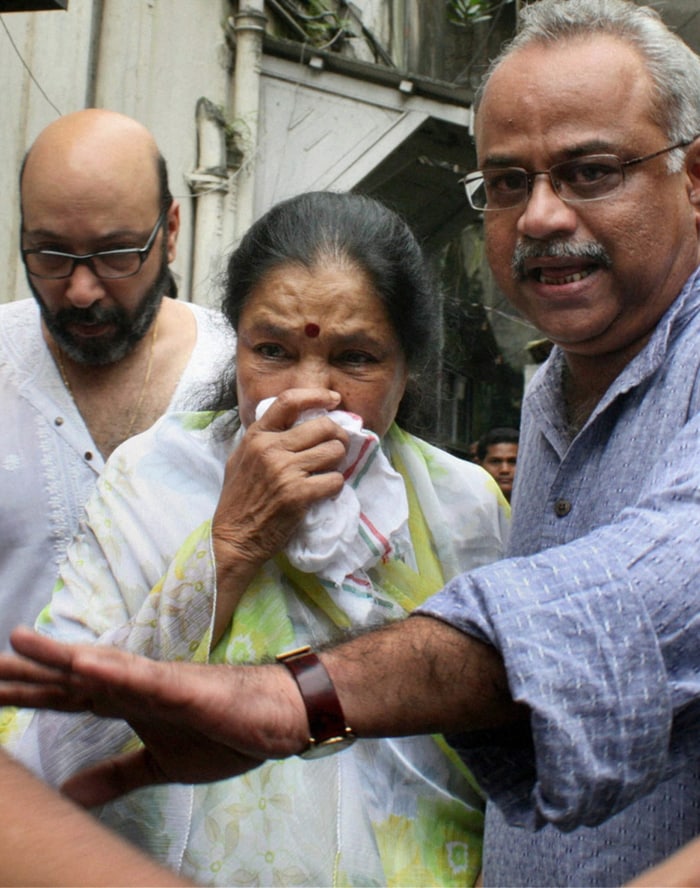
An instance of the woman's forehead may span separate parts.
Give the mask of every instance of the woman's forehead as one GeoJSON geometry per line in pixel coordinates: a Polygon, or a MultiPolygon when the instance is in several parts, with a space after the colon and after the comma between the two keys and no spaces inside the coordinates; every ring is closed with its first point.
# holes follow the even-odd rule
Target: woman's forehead
{"type": "Polygon", "coordinates": [[[319,319],[331,315],[335,317],[370,316],[375,319],[382,315],[388,323],[385,307],[366,274],[355,266],[329,264],[307,268],[297,264],[278,266],[266,274],[253,289],[246,303],[242,314],[249,319],[272,313],[280,318],[307,316],[305,323],[319,323],[319,319]]]}

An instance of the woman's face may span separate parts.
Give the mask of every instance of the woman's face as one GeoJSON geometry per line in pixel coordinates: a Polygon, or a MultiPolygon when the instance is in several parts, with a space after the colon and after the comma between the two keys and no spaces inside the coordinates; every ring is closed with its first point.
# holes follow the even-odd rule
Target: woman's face
{"type": "Polygon", "coordinates": [[[364,272],[348,262],[324,260],[311,270],[295,264],[282,265],[269,272],[254,289],[241,313],[237,334],[237,378],[238,400],[242,423],[247,426],[254,422],[256,405],[263,399],[276,396],[288,389],[325,387],[342,395],[338,408],[361,416],[365,427],[383,436],[393,421],[405,389],[407,370],[403,351],[383,305],[364,272]]]}

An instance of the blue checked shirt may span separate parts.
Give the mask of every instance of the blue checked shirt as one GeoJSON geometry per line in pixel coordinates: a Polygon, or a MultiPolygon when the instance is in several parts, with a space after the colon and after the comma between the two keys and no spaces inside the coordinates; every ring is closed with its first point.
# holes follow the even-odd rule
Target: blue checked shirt
{"type": "Polygon", "coordinates": [[[530,728],[452,739],[490,797],[485,838],[484,879],[490,885],[619,885],[700,832],[700,271],[696,271],[660,322],[648,344],[619,375],[573,442],[566,430],[562,390],[562,354],[556,349],[532,382],[524,403],[509,559],[458,577],[421,609],[495,646],[503,655],[513,697],[531,707],[530,728]]]}

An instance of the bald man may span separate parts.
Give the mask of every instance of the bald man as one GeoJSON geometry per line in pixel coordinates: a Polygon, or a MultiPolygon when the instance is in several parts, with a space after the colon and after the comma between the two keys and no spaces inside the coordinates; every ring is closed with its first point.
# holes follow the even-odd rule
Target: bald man
{"type": "Polygon", "coordinates": [[[168,265],[174,260],[180,222],[179,207],[169,191],[166,165],[151,134],[139,122],[111,111],[88,109],[59,118],[42,131],[25,156],[20,176],[22,256],[33,297],[0,306],[0,559],[0,649],[6,648],[9,632],[18,622],[31,623],[48,601],[66,545],[77,529],[82,508],[108,456],[127,438],[148,428],[164,412],[196,405],[196,396],[230,364],[234,348],[233,336],[219,314],[174,297],[178,294],[168,265]]]}

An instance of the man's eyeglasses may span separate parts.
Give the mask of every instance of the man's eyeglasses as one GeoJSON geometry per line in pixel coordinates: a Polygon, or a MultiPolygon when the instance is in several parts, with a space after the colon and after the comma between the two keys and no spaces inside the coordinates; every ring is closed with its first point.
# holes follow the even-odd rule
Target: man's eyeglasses
{"type": "Polygon", "coordinates": [[[100,251],[81,255],[52,250],[32,249],[21,250],[23,260],[28,271],[33,276],[44,279],[65,279],[72,275],[77,265],[82,263],[88,266],[93,274],[100,279],[120,279],[136,275],[146,260],[153,246],[158,231],[167,215],[164,211],[159,217],[145,245],[141,248],[131,248],[100,251]]]}
{"type": "Polygon", "coordinates": [[[526,203],[531,193],[536,176],[547,175],[554,190],[560,199],[566,202],[580,202],[600,200],[614,193],[624,183],[626,167],[641,163],[679,148],[688,146],[694,140],[686,140],[648,155],[623,161],[613,154],[587,155],[553,165],[547,170],[529,172],[523,168],[508,167],[479,170],[468,173],[462,180],[470,206],[479,211],[494,211],[510,209],[526,203]]]}

